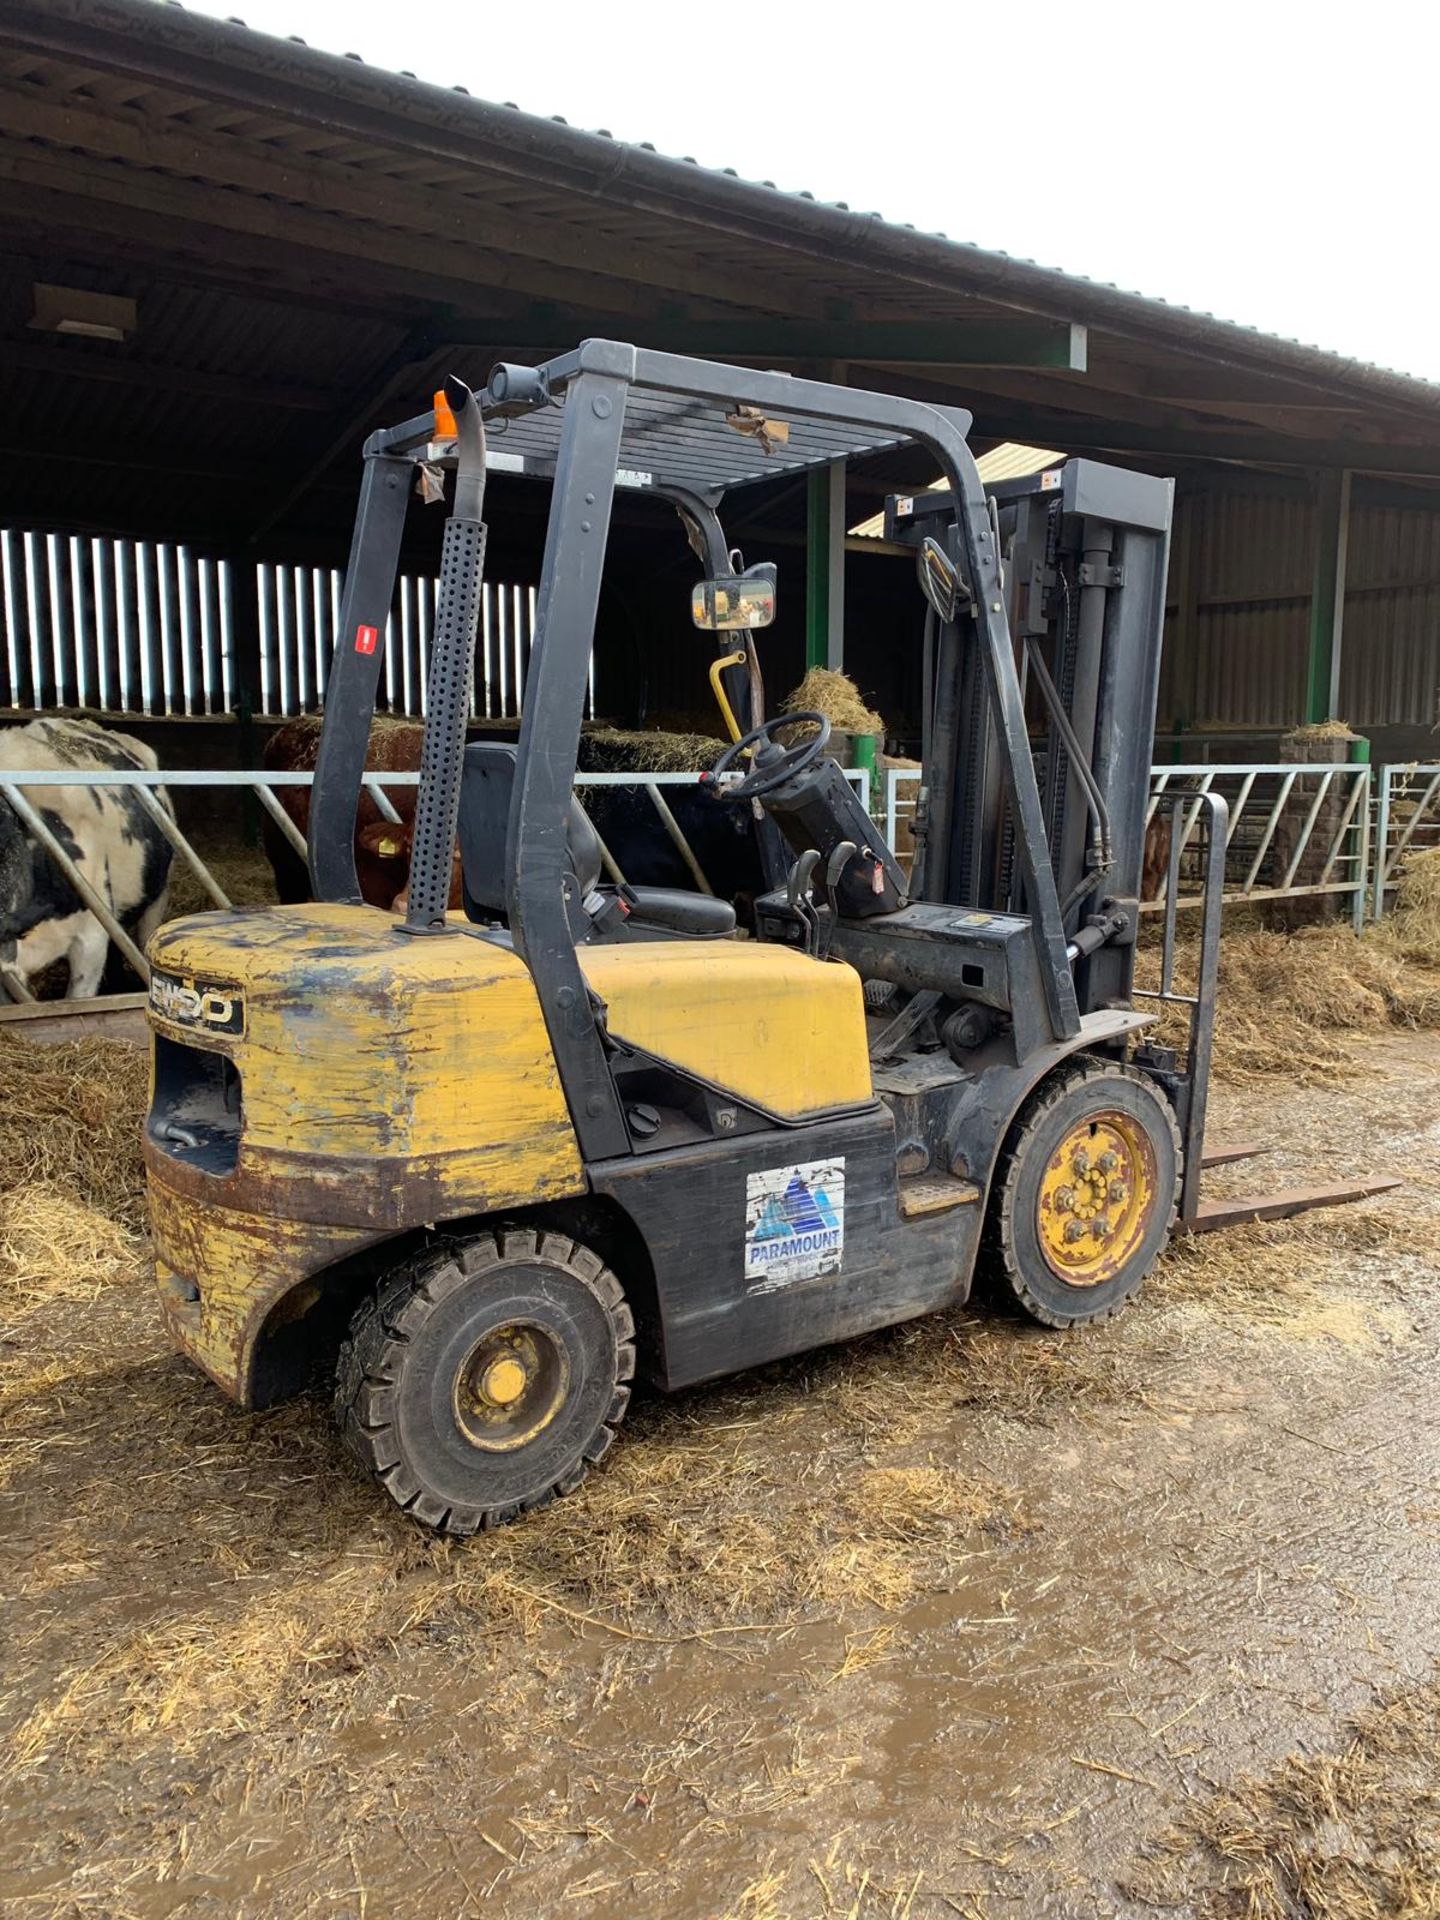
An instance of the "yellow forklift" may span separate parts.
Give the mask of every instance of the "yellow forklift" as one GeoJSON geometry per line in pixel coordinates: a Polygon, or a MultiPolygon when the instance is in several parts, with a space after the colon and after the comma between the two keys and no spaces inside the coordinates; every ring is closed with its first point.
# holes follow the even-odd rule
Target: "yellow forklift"
{"type": "Polygon", "coordinates": [[[1199,1196],[1225,837],[1223,802],[1190,796],[1206,883],[1198,991],[1172,986],[1181,833],[1174,836],[1161,996],[1189,1008],[1188,1048],[1150,1045],[1133,972],[1170,517],[1171,483],[1082,461],[986,495],[967,445],[963,411],[591,340],[539,368],[498,365],[480,397],[449,381],[431,411],[369,439],[310,813],[312,904],[182,918],[150,943],[153,1092],[145,1143],[160,1299],[179,1346],[242,1405],[265,1406],[325,1374],[350,1449],[416,1521],[456,1536],[507,1521],[573,1488],[613,1442],[637,1372],[672,1389],[964,1302],[978,1273],[1001,1300],[1057,1329],[1111,1315],[1133,1295],[1171,1230],[1359,1196],[1349,1187],[1207,1210],[1199,1196]],[[774,618],[776,573],[732,556],[720,516],[730,493],[778,475],[906,446],[929,452],[949,490],[890,500],[889,534],[915,547],[924,654],[924,742],[914,866],[904,875],[827,748],[824,717],[762,718],[754,636],[774,618]],[[703,780],[716,806],[747,811],[770,879],[743,938],[731,904],[700,894],[606,883],[596,835],[571,794],[598,596],[616,487],[669,500],[704,563],[691,611],[731,658],[724,684],[745,731],[703,780]],[[408,502],[451,475],[406,917],[363,905],[355,873],[354,826],[408,502]],[[547,537],[519,742],[466,741],[485,539],[486,430],[504,424],[494,466],[551,489],[547,537]],[[446,911],[458,840],[465,911],[446,911]]]}

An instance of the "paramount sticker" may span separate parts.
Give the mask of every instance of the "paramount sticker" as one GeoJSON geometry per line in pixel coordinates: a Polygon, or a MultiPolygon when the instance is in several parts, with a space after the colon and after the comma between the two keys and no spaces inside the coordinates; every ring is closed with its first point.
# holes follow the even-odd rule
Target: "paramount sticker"
{"type": "Polygon", "coordinates": [[[745,1280],[748,1294],[763,1294],[801,1281],[841,1271],[844,1242],[844,1158],[762,1170],[746,1176],[745,1280]]]}

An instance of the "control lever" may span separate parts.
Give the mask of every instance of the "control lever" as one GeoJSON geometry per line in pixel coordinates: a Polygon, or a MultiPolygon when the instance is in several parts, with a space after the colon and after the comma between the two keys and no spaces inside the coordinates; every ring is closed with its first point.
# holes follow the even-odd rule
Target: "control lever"
{"type": "Polygon", "coordinates": [[[803,950],[812,956],[816,954],[819,941],[819,923],[817,910],[811,892],[811,882],[820,857],[817,849],[809,849],[798,857],[790,869],[787,886],[788,905],[804,928],[803,950]]]}
{"type": "Polygon", "coordinates": [[[831,853],[826,865],[824,899],[816,907],[817,929],[816,958],[827,959],[837,915],[836,892],[848,862],[856,856],[857,850],[855,843],[845,840],[838,843],[831,853]]]}

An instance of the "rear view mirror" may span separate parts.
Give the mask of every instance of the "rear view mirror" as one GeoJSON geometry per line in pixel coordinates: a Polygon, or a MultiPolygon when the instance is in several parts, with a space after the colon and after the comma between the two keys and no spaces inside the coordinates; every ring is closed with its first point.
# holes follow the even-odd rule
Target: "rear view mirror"
{"type": "Polygon", "coordinates": [[[948,625],[954,622],[963,587],[957,569],[934,537],[925,536],[918,555],[919,582],[923,593],[943,623],[948,625]]]}
{"type": "Polygon", "coordinates": [[[697,582],[692,592],[692,618],[695,626],[703,630],[720,632],[761,628],[774,623],[776,603],[776,568],[774,563],[762,563],[742,573],[697,582]]]}

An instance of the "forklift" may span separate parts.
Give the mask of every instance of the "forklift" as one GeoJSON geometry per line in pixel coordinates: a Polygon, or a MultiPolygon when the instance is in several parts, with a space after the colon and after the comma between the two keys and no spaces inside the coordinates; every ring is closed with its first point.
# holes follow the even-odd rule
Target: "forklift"
{"type": "Polygon", "coordinates": [[[427,1527],[457,1537],[507,1522],[574,1489],[614,1441],[636,1374],[670,1391],[964,1303],[974,1287],[1053,1329],[1105,1319],[1132,1298],[1172,1230],[1359,1196],[1378,1183],[1207,1210],[1199,1198],[1225,843],[1223,801],[1177,795],[1159,999],[1185,1006],[1188,1046],[1156,1046],[1134,969],[1171,507],[1172,483],[1084,460],[986,493],[970,451],[966,411],[594,340],[539,367],[497,364],[480,395],[451,379],[426,413],[369,438],[308,822],[312,904],[178,919],[150,942],[153,1085],[144,1138],[160,1300],[177,1345],[244,1407],[264,1407],[326,1377],[348,1447],[399,1508],[427,1527]],[[812,467],[907,448],[929,455],[947,487],[887,502],[888,537],[914,549],[924,649],[923,749],[912,868],[905,874],[834,758],[821,714],[765,718],[756,637],[774,618],[778,574],[731,551],[722,514],[734,491],[812,467]],[[607,880],[598,838],[572,793],[611,506],[620,488],[668,501],[704,566],[690,604],[740,734],[701,779],[716,807],[747,810],[768,876],[746,930],[726,900],[607,880]],[[405,917],[362,904],[355,866],[355,823],[408,502],[450,482],[405,917]],[[550,488],[549,518],[521,726],[516,743],[466,740],[484,556],[486,476],[498,471],[550,488]],[[1182,994],[1173,982],[1176,899],[1183,843],[1198,851],[1205,884],[1198,988],[1182,994]],[[458,844],[464,911],[447,906],[458,844]]]}

